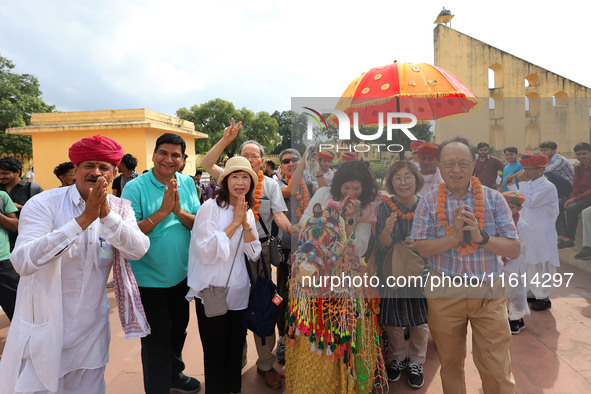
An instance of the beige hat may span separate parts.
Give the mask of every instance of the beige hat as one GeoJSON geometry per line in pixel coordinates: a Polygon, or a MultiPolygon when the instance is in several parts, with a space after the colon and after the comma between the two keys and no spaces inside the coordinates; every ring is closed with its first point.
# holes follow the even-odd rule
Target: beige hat
{"type": "Polygon", "coordinates": [[[254,185],[258,184],[258,177],[256,173],[252,169],[250,163],[246,158],[240,156],[236,156],[229,159],[226,163],[225,170],[219,175],[218,183],[221,183],[224,178],[228,175],[234,172],[240,171],[244,171],[248,173],[251,177],[254,185]]]}

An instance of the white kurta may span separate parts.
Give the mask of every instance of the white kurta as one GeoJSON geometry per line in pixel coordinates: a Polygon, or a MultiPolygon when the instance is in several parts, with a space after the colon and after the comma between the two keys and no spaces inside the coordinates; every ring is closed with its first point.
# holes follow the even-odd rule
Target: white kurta
{"type": "Polygon", "coordinates": [[[528,248],[529,236],[529,226],[521,216],[516,225],[516,227],[520,242],[520,254],[515,260],[509,260],[502,270],[505,277],[504,285],[508,286],[508,299],[507,301],[509,320],[518,320],[524,316],[530,314],[527,298],[526,284],[523,275],[527,273],[525,263],[526,253],[528,248]]]}
{"type": "Polygon", "coordinates": [[[430,192],[438,189],[439,185],[444,182],[441,176],[439,168],[437,168],[435,173],[427,176],[423,175],[425,182],[421,190],[416,194],[420,197],[424,196],[430,192]]]}
{"type": "MultiPolygon", "coordinates": [[[[129,215],[126,220],[112,212],[104,218],[96,220],[84,231],[74,219],[84,211],[85,203],[75,185],[42,192],[30,199],[22,210],[19,223],[19,236],[10,260],[21,277],[18,288],[16,306],[0,366],[0,393],[11,393],[15,391],[57,390],[58,380],[69,372],[79,369],[95,369],[107,365],[110,334],[108,314],[109,308],[105,287],[112,263],[98,257],[101,239],[119,250],[124,257],[137,260],[149,249],[149,238],[139,230],[134,215],[129,215]]],[[[109,194],[109,199],[118,198],[109,194]]]]}
{"type": "Polygon", "coordinates": [[[510,191],[518,191],[525,196],[525,201],[522,209],[520,213],[521,217],[528,223],[529,229],[529,239],[528,248],[526,254],[526,264],[538,264],[546,262],[555,266],[560,266],[557,244],[557,233],[555,227],[556,220],[559,212],[558,199],[558,194],[555,186],[543,176],[533,181],[519,182],[519,190],[515,185],[507,186],[510,191]]]}
{"type": "Polygon", "coordinates": [[[198,293],[209,285],[218,286],[226,286],[231,268],[231,272],[226,299],[229,310],[242,310],[247,308],[250,294],[250,283],[245,261],[244,253],[252,260],[258,259],[261,252],[261,245],[257,231],[253,211],[249,210],[247,214],[249,223],[255,236],[255,241],[246,244],[242,238],[242,225],[237,229],[230,239],[224,231],[232,223],[234,211],[233,207],[220,208],[217,204],[215,199],[210,199],[203,204],[197,213],[191,235],[191,240],[189,250],[188,273],[187,283],[190,288],[186,298],[190,301],[195,297],[199,298],[198,293]],[[235,262],[232,269],[232,263],[235,255],[235,262]]]}

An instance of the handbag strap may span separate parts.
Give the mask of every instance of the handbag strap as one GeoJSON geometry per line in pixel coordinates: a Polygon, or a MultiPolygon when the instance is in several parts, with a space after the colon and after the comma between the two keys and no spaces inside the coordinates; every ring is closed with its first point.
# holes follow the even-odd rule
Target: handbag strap
{"type": "Polygon", "coordinates": [[[242,243],[243,231],[240,236],[239,242],[237,247],[235,253],[232,263],[231,269],[226,282],[225,287],[226,289],[228,286],[229,282],[233,268],[238,251],[240,249],[241,241],[242,243]]]}

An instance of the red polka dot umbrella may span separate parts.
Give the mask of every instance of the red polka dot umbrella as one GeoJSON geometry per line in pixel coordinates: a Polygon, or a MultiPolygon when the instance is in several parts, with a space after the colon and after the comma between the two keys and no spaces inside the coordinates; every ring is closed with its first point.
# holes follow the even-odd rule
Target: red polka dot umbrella
{"type": "MultiPolygon", "coordinates": [[[[359,112],[359,120],[364,126],[373,127],[378,125],[379,113],[398,112],[410,113],[416,116],[419,121],[435,120],[472,111],[482,102],[459,79],[449,72],[441,68],[424,63],[395,63],[373,68],[352,81],[339,100],[335,109],[341,110],[350,115],[354,112],[359,112]]],[[[329,120],[334,123],[337,117],[331,116],[329,120]]]]}

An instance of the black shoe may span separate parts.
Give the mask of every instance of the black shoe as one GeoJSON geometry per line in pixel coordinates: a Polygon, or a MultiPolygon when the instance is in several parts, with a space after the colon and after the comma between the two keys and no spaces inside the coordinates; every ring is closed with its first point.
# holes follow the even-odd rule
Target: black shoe
{"type": "Polygon", "coordinates": [[[558,239],[558,249],[568,248],[570,247],[574,247],[575,245],[574,241],[570,239],[568,240],[558,239]]]}
{"type": "Polygon", "coordinates": [[[584,259],[587,257],[591,257],[591,247],[586,247],[585,245],[579,253],[574,256],[575,259],[584,259]]]}
{"type": "Polygon", "coordinates": [[[543,310],[551,308],[551,301],[548,299],[536,299],[536,301],[531,305],[531,309],[537,311],[543,311],[543,310]]]}
{"type": "Polygon", "coordinates": [[[519,334],[521,330],[525,329],[525,325],[523,319],[518,319],[520,320],[511,320],[510,322],[510,326],[511,334],[514,335],[515,335],[519,334]]]}
{"type": "Polygon", "coordinates": [[[389,382],[390,381],[397,381],[400,379],[401,373],[408,365],[408,359],[403,359],[405,360],[399,361],[393,360],[390,364],[387,369],[387,374],[389,382]]]}
{"type": "Polygon", "coordinates": [[[411,362],[409,365],[409,371],[408,382],[411,387],[416,388],[421,388],[424,383],[423,372],[423,368],[421,364],[416,364],[411,362]]]}
{"type": "Polygon", "coordinates": [[[183,374],[180,374],[179,379],[172,383],[171,384],[170,393],[174,393],[191,394],[199,392],[201,387],[201,383],[197,379],[187,376],[183,374]]]}

